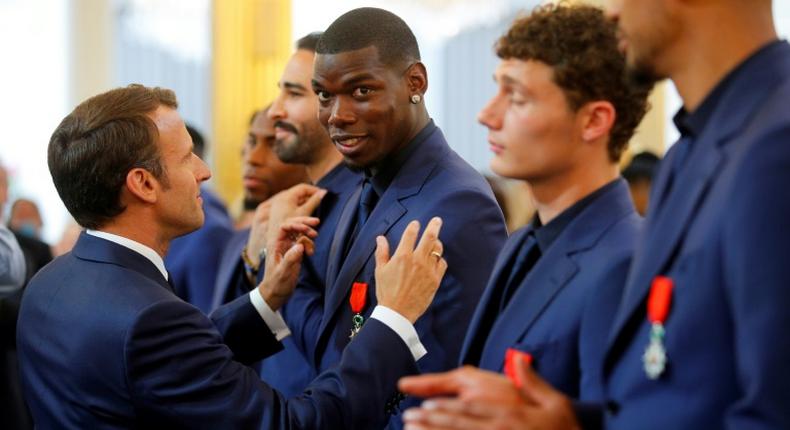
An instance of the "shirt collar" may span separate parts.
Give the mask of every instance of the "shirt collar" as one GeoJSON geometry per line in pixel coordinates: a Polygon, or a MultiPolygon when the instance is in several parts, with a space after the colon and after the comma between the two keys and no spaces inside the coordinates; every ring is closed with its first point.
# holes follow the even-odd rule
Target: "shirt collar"
{"type": "Polygon", "coordinates": [[[541,253],[545,253],[549,247],[553,244],[565,228],[587,207],[600,196],[616,186],[618,182],[619,178],[603,186],[581,199],[565,210],[547,224],[545,226],[541,224],[539,217],[535,215],[532,222],[532,227],[541,253]]]}
{"type": "Polygon", "coordinates": [[[696,110],[692,112],[688,112],[685,108],[681,108],[672,119],[676,126],[682,137],[697,138],[702,133],[709,122],[715,110],[720,104],[723,97],[734,84],[733,83],[739,75],[748,72],[749,65],[758,61],[763,55],[769,55],[772,48],[778,44],[783,44],[783,41],[775,41],[767,44],[754,53],[747,59],[738,65],[723,78],[705,98],[696,110]]]}
{"type": "Polygon", "coordinates": [[[165,280],[168,280],[168,273],[165,267],[163,259],[159,254],[149,247],[140,243],[125,237],[106,232],[87,229],[86,233],[95,237],[101,238],[125,247],[140,254],[150,260],[161,273],[165,280]]]}
{"type": "Polygon", "coordinates": [[[382,196],[393,180],[401,168],[416,150],[437,128],[431,119],[428,124],[403,148],[385,158],[384,162],[370,169],[366,169],[363,173],[366,179],[370,181],[378,196],[382,196]]]}

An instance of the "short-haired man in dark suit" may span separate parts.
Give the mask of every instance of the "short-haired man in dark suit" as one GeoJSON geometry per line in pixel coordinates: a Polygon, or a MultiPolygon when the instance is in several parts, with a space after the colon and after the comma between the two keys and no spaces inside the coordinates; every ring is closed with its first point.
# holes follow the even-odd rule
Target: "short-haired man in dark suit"
{"type": "MultiPolygon", "coordinates": [[[[790,97],[790,45],[777,39],[770,0],[741,1],[622,0],[610,2],[612,16],[619,21],[620,46],[625,52],[633,77],[648,82],[671,77],[683,100],[683,107],[674,119],[682,135],[663,160],[655,179],[647,216],[643,242],[637,248],[619,307],[598,312],[597,320],[611,323],[600,366],[602,377],[600,412],[605,420],[581,422],[584,428],[639,429],[779,429],[790,428],[790,339],[785,332],[790,325],[790,265],[787,260],[790,249],[790,118],[787,114],[787,101],[790,97]]],[[[461,414],[454,414],[455,425],[440,428],[541,428],[568,429],[580,427],[570,402],[528,369],[522,369],[522,393],[488,375],[466,376],[466,387],[455,390],[463,400],[433,402],[432,409],[457,409],[460,404],[474,405],[475,418],[461,423],[461,414]],[[486,389],[479,389],[485,377],[486,389]]]]}
{"type": "MultiPolygon", "coordinates": [[[[431,220],[416,248],[419,225],[412,222],[390,260],[387,243],[381,238],[377,255],[379,308],[410,321],[396,326],[372,317],[336,367],[320,375],[303,395],[289,400],[262,382],[248,364],[279,351],[282,321],[276,312],[293,292],[302,256],[315,234],[317,219],[303,216],[285,220],[267,245],[266,276],[257,288],[213,313],[211,319],[173,294],[162,259],[171,239],[199,228],[203,220],[199,185],[211,175],[206,165],[192,151],[192,143],[176,108],[175,94],[168,90],[134,85],[100,94],[83,102],[61,122],[50,140],[48,162],[56,189],[75,220],[86,229],[71,252],[55,260],[30,281],[20,309],[18,344],[22,385],[37,428],[256,428],[278,429],[325,428],[373,428],[383,426],[387,419],[384,409],[399,376],[417,371],[416,360],[409,347],[411,323],[426,310],[446,269],[446,261],[431,254],[442,252],[438,235],[442,220],[431,220]],[[374,363],[366,359],[370,354],[379,357],[374,363]]],[[[301,213],[311,213],[324,193],[307,184],[279,196],[284,206],[302,206],[301,213]]]]}

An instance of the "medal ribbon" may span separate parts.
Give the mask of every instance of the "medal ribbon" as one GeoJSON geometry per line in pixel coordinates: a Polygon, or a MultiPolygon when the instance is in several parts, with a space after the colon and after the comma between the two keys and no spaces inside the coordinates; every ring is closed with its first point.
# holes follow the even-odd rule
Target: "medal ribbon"
{"type": "Polygon", "coordinates": [[[657,276],[654,280],[652,284],[647,304],[648,308],[648,320],[654,324],[662,324],[665,322],[670,309],[673,285],[672,279],[665,276],[657,276]]]}
{"type": "Polygon", "coordinates": [[[353,313],[360,314],[364,308],[366,304],[367,294],[366,296],[368,284],[361,282],[356,282],[352,284],[352,289],[349,301],[351,308],[353,313]]]}
{"type": "Polygon", "coordinates": [[[532,365],[532,358],[531,354],[512,348],[508,348],[506,351],[504,367],[503,372],[517,388],[521,388],[523,385],[523,381],[518,376],[516,372],[516,358],[520,356],[528,364],[532,365]]]}

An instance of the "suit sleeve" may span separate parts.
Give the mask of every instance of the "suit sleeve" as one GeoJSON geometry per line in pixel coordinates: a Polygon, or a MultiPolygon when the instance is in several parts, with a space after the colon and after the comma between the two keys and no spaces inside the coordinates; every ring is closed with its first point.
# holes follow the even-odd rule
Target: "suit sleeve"
{"type": "Polygon", "coordinates": [[[406,346],[394,332],[382,324],[372,320],[345,351],[339,365],[320,375],[301,395],[288,400],[261,381],[253,370],[234,360],[234,354],[208,319],[193,307],[180,302],[166,301],[150,306],[142,312],[126,337],[125,368],[135,407],[141,420],[141,427],[297,429],[336,428],[365,429],[382,427],[388,417],[384,410],[388,400],[396,390],[397,381],[401,376],[416,373],[416,366],[406,346]]]}
{"type": "Polygon", "coordinates": [[[721,249],[725,274],[724,282],[732,311],[735,334],[734,338],[738,383],[741,388],[742,397],[728,409],[726,417],[727,428],[765,429],[770,428],[790,428],[790,405],[786,391],[790,384],[790,337],[786,334],[790,323],[790,189],[790,127],[785,127],[761,140],[745,158],[744,164],[735,180],[731,202],[732,216],[726,217],[721,249]]]}

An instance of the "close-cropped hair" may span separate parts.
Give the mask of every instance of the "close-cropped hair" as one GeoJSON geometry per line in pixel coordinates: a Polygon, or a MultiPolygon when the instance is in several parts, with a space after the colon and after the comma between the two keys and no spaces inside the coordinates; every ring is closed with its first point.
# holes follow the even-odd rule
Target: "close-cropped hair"
{"type": "Polygon", "coordinates": [[[606,18],[603,11],[599,8],[587,5],[572,5],[561,3],[535,7],[532,13],[517,20],[495,45],[497,55],[503,59],[534,60],[552,67],[554,82],[562,89],[571,108],[576,111],[589,102],[598,101],[609,101],[616,109],[616,118],[611,130],[608,146],[609,157],[613,161],[619,160],[649,106],[647,98],[652,86],[637,84],[627,77],[625,56],[618,50],[617,24],[606,18]]]}
{"type": "Polygon", "coordinates": [[[114,89],[90,98],[78,105],[70,114],[65,117],[53,133],[48,146],[48,164],[55,187],[65,206],[77,222],[84,228],[93,229],[101,227],[125,209],[120,200],[121,192],[129,171],[135,168],[144,168],[167,186],[167,180],[157,143],[159,135],[157,127],[151,116],[161,105],[175,109],[178,105],[175,94],[171,90],[134,84],[126,87],[114,89]]]}
{"type": "Polygon", "coordinates": [[[314,53],[316,52],[316,47],[321,36],[322,36],[323,32],[312,32],[301,38],[296,42],[296,50],[305,50],[310,51],[314,53]]]}
{"type": "Polygon", "coordinates": [[[388,66],[394,66],[411,63],[420,60],[419,48],[414,34],[405,22],[398,16],[390,12],[379,8],[364,7],[349,11],[338,18],[326,29],[320,38],[316,47],[316,54],[334,54],[362,49],[372,46],[376,48],[380,62],[388,66]]]}

